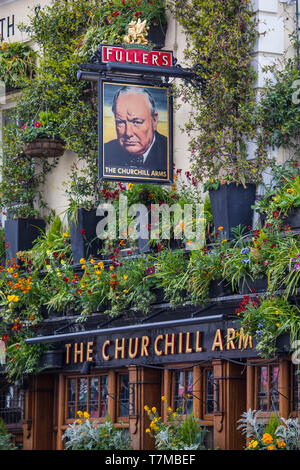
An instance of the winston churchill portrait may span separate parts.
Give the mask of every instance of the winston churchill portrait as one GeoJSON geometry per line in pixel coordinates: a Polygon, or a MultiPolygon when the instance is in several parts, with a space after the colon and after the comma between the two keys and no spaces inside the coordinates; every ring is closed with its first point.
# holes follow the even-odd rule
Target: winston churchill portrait
{"type": "MultiPolygon", "coordinates": [[[[117,89],[111,98],[111,109],[115,134],[115,138],[106,142],[104,132],[104,160],[103,171],[110,176],[115,176],[130,180],[130,178],[168,180],[169,174],[168,137],[158,131],[159,119],[159,111],[154,97],[149,88],[138,86],[122,86],[117,89]]],[[[160,111],[167,115],[167,98],[165,89],[154,89],[155,93],[160,99],[160,111]]]]}

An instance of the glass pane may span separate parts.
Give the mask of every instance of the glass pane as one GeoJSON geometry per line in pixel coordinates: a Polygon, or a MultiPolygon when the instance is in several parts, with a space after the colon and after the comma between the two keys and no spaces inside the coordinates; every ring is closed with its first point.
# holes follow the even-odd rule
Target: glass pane
{"type": "Polygon", "coordinates": [[[72,379],[68,379],[68,384],[67,388],[68,392],[67,411],[67,418],[72,419],[76,417],[75,415],[76,411],[75,410],[76,390],[76,380],[77,379],[73,378],[72,379]]]}
{"type": "Polygon", "coordinates": [[[102,376],[101,379],[101,387],[100,406],[100,417],[105,417],[107,410],[108,390],[108,376],[102,376]]]}
{"type": "Polygon", "coordinates": [[[296,411],[299,409],[299,395],[300,387],[299,389],[300,379],[300,370],[294,364],[293,369],[293,410],[296,411]]]}
{"type": "Polygon", "coordinates": [[[213,371],[212,369],[206,371],[205,395],[205,414],[209,414],[213,413],[214,409],[214,385],[213,378],[214,380],[213,371]]]}
{"type": "Polygon", "coordinates": [[[91,418],[95,418],[99,417],[99,399],[98,401],[99,393],[99,381],[98,377],[93,377],[88,380],[90,380],[89,387],[89,411],[91,418]]]}
{"type": "Polygon", "coordinates": [[[193,412],[193,371],[188,371],[186,374],[186,400],[185,405],[186,409],[185,410],[186,414],[189,414],[193,412]]]}
{"type": "Polygon", "coordinates": [[[279,397],[278,388],[279,370],[279,366],[273,366],[269,369],[271,369],[271,382],[270,387],[271,385],[270,391],[271,411],[275,411],[279,410],[279,397]]]}
{"type": "Polygon", "coordinates": [[[120,386],[119,395],[119,417],[129,416],[129,376],[127,375],[120,375],[120,379],[119,382],[120,386]]]}
{"type": "Polygon", "coordinates": [[[184,385],[184,372],[176,372],[175,374],[174,395],[174,408],[175,410],[179,410],[183,405],[184,385]]]}
{"type": "Polygon", "coordinates": [[[258,394],[257,398],[258,404],[258,409],[262,410],[263,411],[268,411],[268,367],[264,366],[265,367],[259,367],[258,370],[258,394]]]}
{"type": "Polygon", "coordinates": [[[77,411],[79,410],[85,412],[83,411],[87,411],[87,378],[79,378],[78,381],[78,394],[77,411]]]}

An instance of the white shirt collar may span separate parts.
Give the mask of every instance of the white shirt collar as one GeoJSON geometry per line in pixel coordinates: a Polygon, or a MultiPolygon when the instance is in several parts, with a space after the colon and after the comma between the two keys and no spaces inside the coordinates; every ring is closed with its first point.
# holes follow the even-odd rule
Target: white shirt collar
{"type": "Polygon", "coordinates": [[[151,149],[154,144],[156,138],[154,134],[154,137],[151,145],[148,149],[143,155],[143,162],[144,164],[149,154],[151,149]]]}

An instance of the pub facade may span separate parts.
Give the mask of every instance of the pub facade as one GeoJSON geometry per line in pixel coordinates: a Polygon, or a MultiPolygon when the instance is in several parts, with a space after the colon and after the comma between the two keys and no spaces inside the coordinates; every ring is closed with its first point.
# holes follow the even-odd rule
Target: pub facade
{"type": "MultiPolygon", "coordinates": [[[[77,313],[67,309],[47,315],[40,313],[43,319],[26,340],[26,346],[50,346],[42,353],[34,372],[19,375],[14,381],[6,376],[4,363],[1,371],[0,414],[17,447],[24,450],[64,450],[63,434],[81,410],[89,413],[90,419],[103,423],[108,415],[116,427],[129,433],[134,451],[154,449],[154,440],[147,431],[150,422],[144,406],[155,407],[162,418],[167,419],[167,407],[182,411],[184,415],[192,414],[206,430],[205,445],[207,449],[238,450],[247,447],[246,439],[238,429],[238,421],[246,410],[261,410],[261,419],[267,422],[272,412],[286,418],[299,418],[299,401],[300,393],[297,345],[291,350],[289,334],[277,337],[276,352],[268,359],[263,359],[256,348],[258,337],[243,330],[236,313],[245,295],[242,290],[209,295],[205,306],[188,303],[175,307],[163,297],[153,302],[147,314],[130,307],[120,315],[114,316],[96,310],[80,322],[77,313]]],[[[98,124],[98,143],[103,153],[98,162],[98,179],[123,184],[128,192],[133,183],[173,184],[175,167],[189,175],[190,164],[187,135],[179,130],[192,111],[190,103],[186,102],[178,112],[170,96],[170,81],[181,79],[205,89],[205,80],[198,80],[195,69],[177,64],[184,59],[185,36],[176,18],[167,10],[168,25],[164,45],[156,50],[145,50],[101,44],[88,63],[81,64],[76,68],[77,78],[92,88],[94,103],[94,119],[98,124]],[[130,94],[134,87],[152,92],[164,121],[155,128],[156,144],[164,132],[167,151],[161,167],[131,169],[111,157],[110,148],[118,148],[111,130],[112,115],[110,109],[115,109],[118,92],[130,94]]],[[[262,68],[268,61],[282,57],[288,48],[288,31],[294,24],[296,6],[277,0],[252,1],[260,25],[267,24],[267,30],[257,41],[253,54],[253,64],[258,74],[255,88],[260,91],[265,85],[262,68]],[[283,19],[288,10],[289,17],[283,19]]],[[[77,167],[76,152],[67,149],[55,167],[46,175],[42,192],[47,205],[61,216],[68,207],[68,193],[63,188],[64,177],[77,167]]],[[[27,7],[32,7],[32,1],[17,0],[0,4],[0,29],[3,43],[17,41],[38,48],[32,39],[17,25],[27,17],[27,7]]],[[[0,104],[3,127],[10,123],[10,115],[22,91],[10,90],[0,104]]],[[[84,251],[73,252],[74,270],[73,284],[78,282],[86,262],[84,251]]],[[[279,164],[287,159],[286,150],[269,151],[279,164]]],[[[264,288],[247,292],[248,298],[254,301],[266,292],[264,288]]],[[[116,135],[130,120],[119,112],[116,135]]],[[[145,254],[145,239],[138,240],[138,254],[145,254]]],[[[98,256],[97,262],[104,263],[107,271],[115,264],[98,256]]],[[[292,301],[296,309],[299,304],[299,289],[295,289],[292,301]]],[[[10,218],[9,209],[1,214],[2,227],[10,218]]],[[[38,19],[40,10],[49,4],[48,0],[43,0],[35,12],[38,19]]],[[[52,257],[46,264],[46,274],[51,274],[52,257]]],[[[10,296],[10,306],[19,301],[18,297],[10,296]]],[[[82,229],[78,239],[87,236],[87,230],[82,229]]],[[[18,330],[18,316],[11,324],[18,330]]],[[[118,9],[112,13],[114,18],[120,16],[118,9]]],[[[79,178],[73,186],[82,187],[79,178]]],[[[299,224],[293,233],[299,234],[299,224]]],[[[70,281],[65,273],[65,285],[70,281]]],[[[253,228],[258,221],[254,215],[253,228]]],[[[78,9],[77,18],[83,14],[78,9]]],[[[142,94],[139,89],[136,100],[142,94]]],[[[39,164],[34,169],[38,174],[39,164]]],[[[85,123],[80,121],[83,131],[85,123]]]]}

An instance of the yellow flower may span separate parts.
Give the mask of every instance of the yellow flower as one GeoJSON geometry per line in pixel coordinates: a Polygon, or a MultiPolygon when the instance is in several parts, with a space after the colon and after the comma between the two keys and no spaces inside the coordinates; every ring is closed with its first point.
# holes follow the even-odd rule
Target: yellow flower
{"type": "Polygon", "coordinates": [[[81,269],[85,269],[86,267],[87,266],[83,264],[81,267],[81,269]]]}
{"type": "Polygon", "coordinates": [[[279,328],[280,327],[280,323],[276,323],[276,327],[279,328]]]}
{"type": "Polygon", "coordinates": [[[129,192],[133,187],[134,185],[131,183],[130,184],[129,182],[128,187],[129,192]]]}
{"type": "Polygon", "coordinates": [[[210,181],[211,183],[215,183],[213,182],[216,180],[212,179],[210,181]]]}
{"type": "Polygon", "coordinates": [[[90,261],[91,264],[95,264],[95,260],[92,258],[90,261]]]}
{"type": "Polygon", "coordinates": [[[82,424],[82,420],[81,419],[77,419],[77,424],[82,424]]]}
{"type": "Polygon", "coordinates": [[[114,270],[114,266],[111,265],[109,268],[112,272],[114,270]]]}
{"type": "Polygon", "coordinates": [[[95,272],[98,276],[99,275],[103,272],[101,271],[97,269],[96,268],[95,272]]]}
{"type": "Polygon", "coordinates": [[[272,437],[269,433],[265,433],[262,438],[261,440],[266,444],[271,444],[273,442],[273,438],[272,437]]]}
{"type": "Polygon", "coordinates": [[[62,233],[63,237],[68,238],[69,238],[69,233],[64,232],[62,233]]]}
{"type": "Polygon", "coordinates": [[[145,432],[148,433],[152,432],[151,431],[148,427],[145,432]]]}
{"type": "Polygon", "coordinates": [[[99,268],[102,270],[104,270],[104,264],[102,261],[98,263],[99,268]]]}
{"type": "Polygon", "coordinates": [[[128,275],[124,275],[123,278],[125,280],[129,279],[128,278],[128,275]]]}
{"type": "Polygon", "coordinates": [[[222,244],[228,241],[226,240],[228,239],[223,239],[221,242],[222,244]]]}
{"type": "Polygon", "coordinates": [[[83,258],[81,258],[79,262],[81,263],[79,264],[86,264],[86,260],[83,258]]]}
{"type": "Polygon", "coordinates": [[[83,415],[85,419],[89,419],[90,418],[90,414],[88,412],[84,412],[83,415]]]}
{"type": "Polygon", "coordinates": [[[80,418],[83,414],[83,412],[82,411],[78,411],[77,414],[80,418]]]}
{"type": "Polygon", "coordinates": [[[257,447],[258,443],[259,442],[255,440],[251,440],[249,443],[248,448],[251,449],[255,449],[257,447]]]}
{"type": "Polygon", "coordinates": [[[19,297],[15,295],[9,295],[8,294],[7,299],[9,302],[13,302],[17,303],[19,301],[19,297]]]}
{"type": "Polygon", "coordinates": [[[177,417],[177,413],[175,411],[173,414],[173,417],[177,417]]]}
{"type": "Polygon", "coordinates": [[[172,411],[173,411],[171,407],[168,407],[167,410],[170,414],[172,411]]]}
{"type": "Polygon", "coordinates": [[[148,406],[146,405],[145,404],[144,409],[147,413],[149,410],[150,410],[148,406]]]}
{"type": "Polygon", "coordinates": [[[275,313],[277,315],[281,314],[280,313],[279,310],[276,310],[275,313]]]}
{"type": "Polygon", "coordinates": [[[218,228],[219,231],[222,231],[224,227],[220,225],[218,228]]]}
{"type": "Polygon", "coordinates": [[[127,294],[129,291],[130,290],[124,289],[123,292],[125,294],[127,294]]]}
{"type": "Polygon", "coordinates": [[[62,258],[61,261],[60,261],[62,265],[66,263],[65,262],[62,258]]]}
{"type": "Polygon", "coordinates": [[[164,395],[163,397],[162,395],[161,400],[165,402],[166,401],[166,397],[164,395]]]}
{"type": "Polygon", "coordinates": [[[285,441],[277,439],[276,441],[277,443],[278,448],[280,448],[280,449],[286,446],[286,445],[285,441]]]}
{"type": "Polygon", "coordinates": [[[154,413],[158,412],[157,411],[156,407],[152,407],[151,411],[154,413]]]}
{"type": "Polygon", "coordinates": [[[272,444],[273,445],[269,445],[267,448],[267,450],[274,450],[275,448],[276,447],[272,444]]]}

